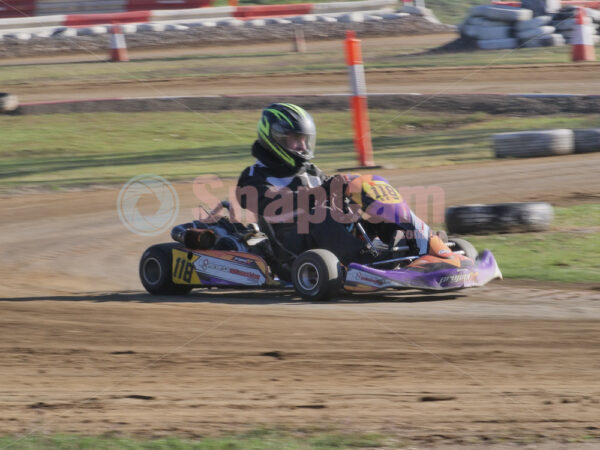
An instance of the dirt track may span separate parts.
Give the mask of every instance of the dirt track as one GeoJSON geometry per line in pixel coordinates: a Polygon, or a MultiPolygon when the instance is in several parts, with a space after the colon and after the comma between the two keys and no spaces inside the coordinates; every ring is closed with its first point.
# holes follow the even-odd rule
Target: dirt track
{"type": "MultiPolygon", "coordinates": [[[[132,74],[131,80],[118,82],[86,80],[79,83],[66,83],[58,79],[48,84],[32,84],[25,80],[5,88],[18,95],[22,103],[44,101],[78,100],[91,98],[226,95],[314,94],[349,93],[347,71],[316,73],[253,74],[252,71],[268,72],[269,67],[246,67],[247,59],[242,59],[238,66],[229,67],[228,74],[209,75],[213,70],[209,62],[219,65],[219,61],[209,60],[206,65],[197,67],[198,73],[186,73],[186,77],[175,79],[159,79],[141,82],[132,74]]],[[[371,93],[480,94],[512,93],[597,94],[600,90],[599,63],[569,64],[502,65],[504,57],[511,53],[499,52],[495,61],[488,67],[462,67],[383,69],[370,69],[366,71],[367,90],[371,93]]],[[[289,51],[290,43],[285,42],[261,43],[250,46],[238,44],[224,47],[212,47],[151,50],[135,50],[130,53],[132,61],[148,61],[168,57],[204,56],[219,55],[225,52],[235,55],[256,54],[275,54],[289,51]]],[[[382,48],[397,49],[398,55],[393,54],[380,62],[394,61],[400,55],[438,46],[455,39],[454,33],[421,36],[401,36],[363,39],[364,55],[380,52],[382,48]]],[[[0,60],[0,67],[35,64],[82,62],[104,63],[105,54],[90,54],[0,60]]],[[[309,53],[336,52],[342,49],[338,40],[310,42],[309,53]]],[[[115,66],[115,73],[127,73],[127,64],[115,66]]]]}
{"type": "MultiPolygon", "coordinates": [[[[285,426],[293,429],[334,428],[343,431],[378,431],[397,436],[400,442],[428,448],[455,443],[460,448],[497,443],[545,443],[534,448],[546,449],[571,448],[569,443],[586,441],[590,450],[600,443],[600,285],[571,286],[505,281],[477,290],[429,295],[408,291],[400,295],[353,295],[325,305],[300,302],[291,292],[197,292],[185,298],[153,298],[142,292],[137,276],[137,261],[144,247],[168,237],[143,238],[129,233],[119,221],[115,205],[119,189],[105,188],[86,191],[26,194],[1,198],[0,245],[0,297],[0,364],[2,368],[0,434],[69,432],[84,434],[119,433],[146,436],[170,435],[201,436],[265,426],[285,426]]],[[[520,161],[501,161],[448,168],[382,171],[397,187],[434,184],[444,188],[446,205],[482,202],[543,200],[562,205],[598,201],[600,153],[520,161]]],[[[485,70],[459,85],[450,85],[473,69],[394,71],[367,75],[371,92],[432,92],[448,87],[465,92],[549,92],[598,93],[597,65],[583,67],[485,70]]],[[[125,95],[159,95],[125,83],[121,86],[23,86],[22,101],[125,95]]],[[[161,95],[257,92],[256,78],[233,79],[160,83],[161,95]]],[[[345,73],[326,76],[299,76],[293,85],[300,91],[338,92],[347,89],[345,73]]],[[[178,184],[181,223],[190,219],[190,209],[197,204],[189,184],[178,184]]],[[[272,93],[290,86],[290,78],[271,77],[267,86],[272,93]]]]}
{"type": "MultiPolygon", "coordinates": [[[[582,66],[571,65],[557,66],[513,66],[482,68],[465,67],[461,68],[441,68],[370,70],[366,75],[368,89],[370,93],[478,94],[533,93],[549,93],[560,94],[567,93],[596,95],[600,89],[599,64],[582,66]],[[570,83],[566,80],[578,80],[570,83]]],[[[189,78],[174,80],[165,79],[148,82],[89,82],[73,84],[31,85],[24,84],[12,87],[12,93],[17,94],[22,102],[77,100],[96,98],[217,95],[295,94],[336,94],[348,92],[347,72],[328,72],[305,74],[240,75],[189,78]]]]}
{"type": "MultiPolygon", "coordinates": [[[[598,419],[600,415],[600,292],[592,286],[544,286],[534,283],[499,282],[483,289],[450,294],[354,295],[329,304],[307,304],[294,297],[292,292],[199,292],[185,298],[152,298],[141,292],[136,272],[139,253],[148,245],[168,237],[142,238],[125,231],[115,212],[116,189],[66,193],[31,194],[1,199],[3,216],[0,239],[4,257],[0,267],[2,282],[0,363],[3,368],[0,433],[58,432],[95,433],[113,432],[146,436],[169,435],[201,436],[241,430],[259,426],[318,427],[390,433],[404,442],[427,446],[497,442],[562,442],[600,438],[598,419]]],[[[538,160],[510,161],[412,173],[397,170],[392,178],[396,186],[421,184],[423,176],[441,180],[448,203],[546,199],[559,203],[597,201],[597,170],[600,154],[538,160]]],[[[181,221],[189,219],[190,208],[196,204],[189,184],[179,184],[181,221]]]]}

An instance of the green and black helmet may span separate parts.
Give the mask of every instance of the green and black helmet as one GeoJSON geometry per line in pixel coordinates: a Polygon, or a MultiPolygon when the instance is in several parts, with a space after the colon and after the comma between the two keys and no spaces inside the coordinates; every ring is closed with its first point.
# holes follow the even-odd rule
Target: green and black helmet
{"type": "Polygon", "coordinates": [[[266,150],[270,152],[283,163],[292,168],[304,162],[313,158],[316,138],[316,129],[312,117],[302,108],[293,104],[285,103],[274,103],[264,109],[258,124],[258,141],[266,150]]]}

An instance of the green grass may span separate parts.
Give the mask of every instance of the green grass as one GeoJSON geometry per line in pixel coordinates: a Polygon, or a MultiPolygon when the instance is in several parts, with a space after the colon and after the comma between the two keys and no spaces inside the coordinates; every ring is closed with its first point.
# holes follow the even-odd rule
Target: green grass
{"type": "Polygon", "coordinates": [[[541,233],[510,234],[485,236],[468,236],[464,237],[479,249],[488,248],[494,253],[504,277],[509,278],[558,281],[556,282],[598,282],[600,278],[600,261],[596,252],[600,247],[600,204],[586,204],[569,207],[555,207],[555,219],[550,231],[541,233]]]}
{"type": "MultiPolygon", "coordinates": [[[[154,173],[173,181],[208,174],[236,178],[243,168],[253,162],[248,150],[255,137],[255,127],[259,112],[230,111],[221,113],[140,113],[130,114],[108,113],[68,115],[4,116],[3,144],[0,150],[0,192],[32,186],[53,189],[105,184],[120,184],[137,174],[154,173]]],[[[600,115],[564,115],[533,117],[490,116],[485,114],[408,113],[374,110],[370,112],[375,160],[378,164],[399,167],[420,167],[492,160],[490,136],[496,132],[551,128],[583,128],[596,126],[600,115]]],[[[600,248],[600,205],[581,205],[568,208],[556,208],[556,218],[550,232],[488,236],[466,236],[478,249],[489,248],[494,252],[505,277],[570,282],[593,282],[600,279],[600,264],[594,249],[600,248]]],[[[355,163],[349,112],[314,112],[319,131],[316,162],[327,172],[355,163]]]]}
{"type": "MultiPolygon", "coordinates": [[[[191,179],[198,175],[208,174],[235,178],[253,159],[248,150],[256,135],[256,125],[260,112],[229,111],[220,113],[156,112],[122,114],[116,113],[72,114],[3,117],[3,144],[0,148],[0,191],[25,187],[38,187],[55,189],[104,184],[119,184],[138,174],[154,173],[172,180],[191,179]]],[[[396,167],[420,167],[492,160],[491,135],[498,132],[550,128],[582,128],[596,126],[600,115],[547,116],[522,118],[506,116],[492,116],[484,114],[406,113],[399,111],[372,110],[370,114],[375,161],[380,164],[396,167]]],[[[314,112],[318,130],[317,157],[316,162],[327,172],[355,163],[355,157],[349,112],[314,112]]]]}
{"type": "Polygon", "coordinates": [[[468,14],[469,10],[472,6],[484,4],[490,5],[491,1],[489,0],[425,0],[425,3],[428,8],[432,9],[434,13],[442,23],[453,24],[459,24],[468,14]]]}
{"type": "MultiPolygon", "coordinates": [[[[0,438],[0,448],[9,448],[13,450],[29,450],[41,448],[52,450],[109,450],[165,450],[169,449],[188,450],[258,450],[266,449],[277,450],[304,450],[309,449],[328,450],[354,448],[377,448],[383,445],[384,439],[381,435],[369,434],[325,432],[293,433],[285,431],[265,429],[267,430],[256,430],[246,433],[229,437],[205,438],[195,440],[187,439],[169,438],[146,440],[117,437],[86,437],[65,435],[14,437],[8,437],[0,438]]],[[[389,439],[384,440],[388,449],[394,443],[389,439]]]]}

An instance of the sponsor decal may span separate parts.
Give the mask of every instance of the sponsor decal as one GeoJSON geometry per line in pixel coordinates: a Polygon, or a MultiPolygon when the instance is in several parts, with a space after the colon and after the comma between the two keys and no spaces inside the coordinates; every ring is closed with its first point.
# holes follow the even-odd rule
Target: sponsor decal
{"type": "Polygon", "coordinates": [[[195,266],[197,271],[201,274],[212,276],[221,279],[242,285],[260,285],[264,283],[266,279],[263,273],[258,270],[245,265],[243,266],[236,262],[208,256],[204,256],[196,261],[195,266]]]}
{"type": "Polygon", "coordinates": [[[238,256],[234,256],[233,259],[233,261],[239,262],[244,264],[248,264],[248,265],[252,263],[253,261],[253,260],[245,258],[240,257],[238,256]]]}
{"type": "Polygon", "coordinates": [[[207,272],[210,270],[215,270],[219,271],[226,272],[228,271],[228,267],[222,264],[219,264],[212,261],[208,258],[204,258],[199,260],[200,265],[199,270],[204,271],[202,272],[207,272]]]}
{"type": "Polygon", "coordinates": [[[261,276],[257,274],[252,272],[244,271],[234,268],[229,268],[229,273],[246,277],[247,278],[253,280],[259,280],[261,276]]]}
{"type": "Polygon", "coordinates": [[[348,281],[370,285],[373,285],[379,287],[383,286],[387,281],[383,278],[357,270],[353,270],[349,272],[347,279],[348,281]]]}
{"type": "Polygon", "coordinates": [[[451,275],[449,276],[445,276],[440,279],[440,284],[454,284],[464,282],[462,283],[471,281],[475,279],[476,275],[475,273],[469,273],[451,275]]]}

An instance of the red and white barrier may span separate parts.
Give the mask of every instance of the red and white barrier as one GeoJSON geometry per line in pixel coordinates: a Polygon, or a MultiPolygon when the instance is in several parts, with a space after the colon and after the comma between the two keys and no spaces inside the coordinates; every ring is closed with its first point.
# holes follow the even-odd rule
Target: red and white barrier
{"type": "Polygon", "coordinates": [[[579,7],[576,16],[576,24],[573,30],[573,34],[571,42],[572,46],[572,62],[591,61],[595,61],[594,34],[590,25],[590,21],[587,16],[583,7],[579,7]]]}
{"type": "Polygon", "coordinates": [[[301,4],[288,4],[266,5],[239,6],[234,9],[233,17],[240,19],[251,19],[270,17],[281,17],[302,15],[311,13],[314,5],[309,3],[303,3],[301,4]]]}
{"type": "Polygon", "coordinates": [[[34,16],[36,13],[36,0],[14,0],[10,1],[4,0],[0,2],[0,18],[17,18],[29,16],[34,16]]]}
{"type": "Polygon", "coordinates": [[[212,0],[127,0],[127,11],[137,11],[144,10],[148,11],[157,10],[166,10],[189,9],[209,7],[212,3],[212,0]]]}
{"type": "MultiPolygon", "coordinates": [[[[592,9],[600,9],[600,1],[576,0],[561,1],[561,6],[577,6],[584,7],[592,9]]],[[[517,7],[521,7],[521,1],[492,1],[491,3],[495,5],[508,6],[517,7]]]]}
{"type": "Polygon", "coordinates": [[[349,70],[350,85],[352,90],[351,106],[353,119],[355,147],[357,151],[358,160],[360,167],[366,167],[373,166],[372,145],[367,103],[366,83],[365,79],[360,40],[356,38],[355,31],[348,30],[346,36],[345,44],[346,60],[349,70]]]}
{"type": "Polygon", "coordinates": [[[102,20],[109,20],[103,24],[115,22],[127,23],[130,17],[145,17],[135,15],[142,12],[151,20],[174,20],[180,18],[191,19],[209,17],[229,17],[243,19],[270,17],[282,17],[311,14],[346,12],[395,8],[398,0],[370,0],[313,4],[309,3],[241,6],[209,7],[212,0],[72,0],[66,0],[61,2],[42,0],[2,0],[0,4],[0,18],[20,18],[36,16],[40,19],[44,17],[67,17],[69,22],[82,25],[97,24],[102,20]],[[102,18],[95,19],[89,16],[102,16],[102,18]]]}

